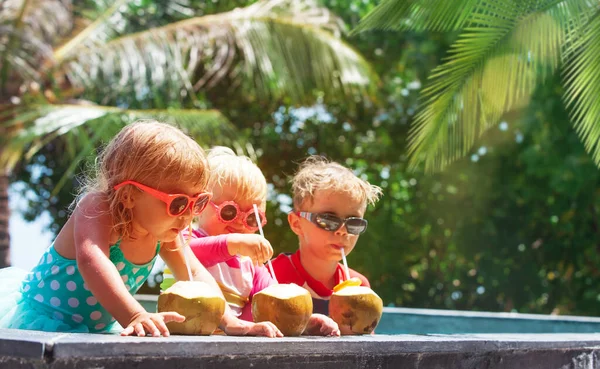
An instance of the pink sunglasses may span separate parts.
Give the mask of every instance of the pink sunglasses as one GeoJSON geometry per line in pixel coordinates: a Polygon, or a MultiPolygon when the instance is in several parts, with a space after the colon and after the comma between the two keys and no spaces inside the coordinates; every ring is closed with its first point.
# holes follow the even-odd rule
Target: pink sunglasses
{"type": "MultiPolygon", "coordinates": [[[[258,229],[258,223],[253,209],[246,212],[242,212],[238,204],[233,201],[226,201],[217,206],[213,201],[209,201],[217,213],[219,220],[223,223],[227,224],[232,222],[242,216],[244,226],[248,229],[254,232],[258,229]]],[[[267,221],[265,213],[261,210],[259,210],[259,215],[261,226],[266,225],[267,221]]]]}
{"type": "Polygon", "coordinates": [[[137,182],[131,180],[127,180],[116,185],[113,189],[117,190],[127,185],[132,185],[158,199],[165,203],[168,215],[175,217],[179,216],[185,212],[190,207],[192,211],[192,215],[197,216],[202,212],[208,203],[212,195],[210,192],[204,192],[194,196],[190,196],[183,194],[168,194],[137,182]]]}

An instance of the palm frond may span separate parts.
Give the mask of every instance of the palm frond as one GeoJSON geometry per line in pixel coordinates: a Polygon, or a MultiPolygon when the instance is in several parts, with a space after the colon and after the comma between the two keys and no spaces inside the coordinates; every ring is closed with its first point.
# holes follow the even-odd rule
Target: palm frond
{"type": "Polygon", "coordinates": [[[126,124],[142,119],[154,119],[176,125],[199,142],[206,145],[218,143],[227,144],[236,138],[236,129],[219,111],[207,110],[166,109],[162,110],[131,110],[82,103],[59,105],[42,104],[0,109],[6,118],[0,122],[0,130],[8,133],[1,136],[0,145],[3,149],[0,153],[0,168],[12,169],[19,159],[28,159],[47,143],[59,137],[74,137],[71,154],[79,158],[88,154],[95,147],[99,140],[107,140],[119,131],[126,124]],[[18,129],[11,130],[15,125],[18,129]],[[90,132],[97,132],[92,136],[90,132]]]}
{"type": "Polygon", "coordinates": [[[358,26],[352,31],[352,34],[372,29],[393,30],[412,30],[421,31],[425,30],[442,31],[458,30],[463,28],[476,9],[481,0],[468,0],[460,1],[460,7],[453,1],[425,0],[385,0],[364,18],[360,22],[358,26]]]}
{"type": "MultiPolygon", "coordinates": [[[[51,47],[54,42],[69,31],[72,25],[72,17],[69,0],[3,0],[0,4],[0,40],[4,40],[0,44],[0,88],[6,90],[5,86],[9,79],[30,80],[38,80],[43,70],[44,61],[51,57],[51,47]]],[[[11,95],[15,91],[8,91],[11,95]]]]}
{"type": "Polygon", "coordinates": [[[572,51],[572,57],[565,66],[564,77],[566,88],[563,98],[570,109],[571,117],[587,151],[590,152],[596,164],[600,166],[600,102],[598,98],[600,94],[600,57],[600,42],[600,11],[596,11],[583,31],[583,37],[573,44],[572,51]]]}
{"type": "Polygon", "coordinates": [[[109,5],[99,0],[100,12],[92,22],[70,39],[54,50],[54,58],[55,62],[60,64],[64,59],[78,52],[79,48],[93,48],[101,45],[120,34],[124,26],[123,15],[128,9],[126,5],[131,0],[118,0],[109,5]]]}
{"type": "Polygon", "coordinates": [[[100,79],[107,88],[102,94],[111,97],[129,95],[138,100],[143,100],[153,93],[160,93],[162,85],[175,94],[193,94],[210,88],[226,78],[242,82],[242,89],[255,90],[258,97],[271,99],[286,96],[300,102],[317,90],[325,91],[326,99],[338,96],[355,99],[375,92],[373,83],[377,78],[366,60],[337,36],[342,32],[339,19],[310,0],[264,0],[245,8],[215,15],[194,18],[113,40],[102,47],[82,50],[64,62],[64,72],[75,86],[83,87],[95,85],[100,79]]]}
{"type": "Polygon", "coordinates": [[[565,38],[564,31],[552,10],[561,5],[551,1],[538,8],[513,4],[511,9],[506,2],[500,9],[487,3],[488,12],[481,11],[472,19],[478,23],[476,27],[467,28],[451,48],[446,62],[434,70],[430,78],[430,82],[423,91],[422,109],[417,116],[410,135],[410,148],[413,167],[423,160],[428,170],[440,169],[469,151],[478,137],[487,129],[498,122],[504,113],[526,103],[537,82],[558,67],[565,38]]]}

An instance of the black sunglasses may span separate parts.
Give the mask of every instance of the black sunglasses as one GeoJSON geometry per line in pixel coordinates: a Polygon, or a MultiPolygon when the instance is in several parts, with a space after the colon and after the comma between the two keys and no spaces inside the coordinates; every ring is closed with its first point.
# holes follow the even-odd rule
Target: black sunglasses
{"type": "Polygon", "coordinates": [[[367,228],[368,223],[366,219],[355,217],[350,217],[343,219],[332,214],[328,213],[295,212],[297,215],[310,221],[320,228],[331,232],[335,232],[345,225],[349,234],[358,235],[364,232],[367,228]]]}

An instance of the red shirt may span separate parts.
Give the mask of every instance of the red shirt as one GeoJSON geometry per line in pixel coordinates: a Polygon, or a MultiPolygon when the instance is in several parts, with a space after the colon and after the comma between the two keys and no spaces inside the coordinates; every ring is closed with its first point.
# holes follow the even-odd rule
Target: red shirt
{"type": "MultiPolygon", "coordinates": [[[[279,283],[294,283],[305,288],[311,293],[313,300],[313,312],[329,315],[328,305],[328,301],[334,290],[328,288],[322,283],[311,276],[303,267],[300,260],[300,250],[292,254],[288,254],[282,253],[272,261],[273,270],[279,283]]],[[[334,276],[335,283],[336,285],[345,280],[345,276],[344,267],[338,263],[334,276]]],[[[350,277],[358,277],[362,282],[362,286],[371,287],[367,278],[361,274],[349,268],[350,277]]]]}

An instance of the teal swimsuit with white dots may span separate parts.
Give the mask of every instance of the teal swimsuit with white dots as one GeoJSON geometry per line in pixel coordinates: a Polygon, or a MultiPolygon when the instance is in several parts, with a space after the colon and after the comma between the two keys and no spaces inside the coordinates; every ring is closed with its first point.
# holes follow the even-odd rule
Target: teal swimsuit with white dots
{"type": "MultiPolygon", "coordinates": [[[[26,329],[59,332],[105,332],[111,330],[116,321],[98,302],[89,290],[78,269],[76,260],[67,259],[58,254],[52,244],[41,258],[37,266],[28,272],[15,268],[0,269],[0,328],[26,329]],[[21,282],[19,288],[9,287],[19,285],[17,280],[21,282]]],[[[135,294],[147,278],[152,269],[161,244],[157,244],[156,253],[152,260],[142,265],[134,264],[126,260],[119,246],[121,241],[110,247],[110,259],[117,269],[130,294],[135,294]]]]}

